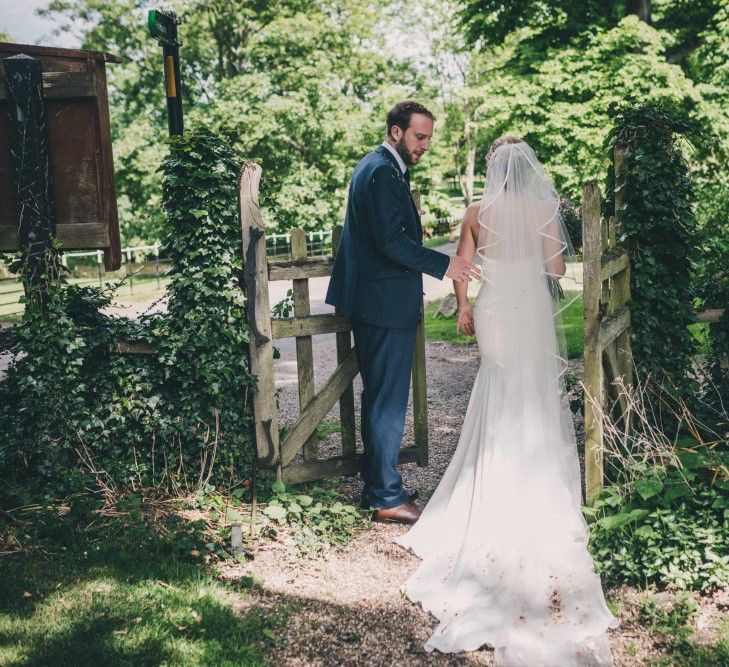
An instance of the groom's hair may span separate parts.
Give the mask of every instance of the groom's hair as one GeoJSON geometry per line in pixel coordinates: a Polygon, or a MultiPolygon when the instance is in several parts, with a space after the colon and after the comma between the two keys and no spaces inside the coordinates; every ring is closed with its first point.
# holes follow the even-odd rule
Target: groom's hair
{"type": "Polygon", "coordinates": [[[405,132],[410,124],[410,119],[413,114],[421,114],[426,116],[435,121],[436,119],[432,112],[418,102],[407,100],[396,104],[387,114],[387,135],[389,138],[392,126],[398,126],[405,132]]]}

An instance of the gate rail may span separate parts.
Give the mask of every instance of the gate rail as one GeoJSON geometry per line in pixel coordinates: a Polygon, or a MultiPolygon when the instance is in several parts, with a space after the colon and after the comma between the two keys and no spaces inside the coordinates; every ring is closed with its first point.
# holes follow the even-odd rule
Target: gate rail
{"type": "MultiPolygon", "coordinates": [[[[355,351],[352,345],[350,321],[336,314],[310,315],[309,278],[331,276],[333,260],[342,232],[342,226],[335,227],[332,237],[332,256],[309,257],[305,231],[298,229],[291,232],[292,259],[284,261],[269,259],[266,254],[266,234],[259,204],[261,168],[252,162],[242,167],[239,182],[239,205],[245,266],[245,284],[252,341],[250,350],[251,372],[258,377],[258,387],[253,399],[257,453],[260,462],[276,469],[279,479],[296,483],[356,472],[361,468],[361,455],[357,453],[353,382],[359,371],[355,351]],[[296,348],[300,415],[284,436],[280,437],[273,358],[273,340],[296,337],[296,348]],[[336,333],[337,368],[317,394],[315,390],[312,335],[336,333]],[[340,409],[342,455],[320,459],[315,431],[338,400],[340,409]],[[269,281],[288,280],[293,281],[294,317],[272,320],[269,296],[269,281]],[[301,460],[296,460],[301,450],[301,460]]],[[[412,373],[413,384],[414,444],[401,449],[399,463],[416,462],[423,467],[428,462],[427,395],[425,373],[424,323],[422,319],[417,331],[412,373]]]]}

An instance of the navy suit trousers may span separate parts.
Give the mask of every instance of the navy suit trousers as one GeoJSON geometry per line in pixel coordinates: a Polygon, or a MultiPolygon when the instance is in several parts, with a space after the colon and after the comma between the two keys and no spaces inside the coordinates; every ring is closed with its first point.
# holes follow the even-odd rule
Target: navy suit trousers
{"type": "Polygon", "coordinates": [[[361,431],[364,448],[364,461],[362,471],[365,498],[374,508],[390,508],[408,501],[397,466],[407,408],[416,328],[402,329],[386,328],[353,321],[353,335],[363,386],[361,401],[361,431]]]}

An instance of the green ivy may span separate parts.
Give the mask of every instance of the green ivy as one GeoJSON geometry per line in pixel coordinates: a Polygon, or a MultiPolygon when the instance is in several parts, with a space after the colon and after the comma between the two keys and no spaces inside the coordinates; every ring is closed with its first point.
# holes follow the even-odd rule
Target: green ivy
{"type": "MultiPolygon", "coordinates": [[[[21,325],[15,331],[9,350],[17,356],[0,383],[0,480],[0,495],[23,501],[40,497],[54,498],[85,487],[155,486],[170,490],[196,488],[211,483],[233,485],[248,477],[254,453],[250,393],[255,387],[255,378],[249,371],[248,330],[242,286],[241,236],[237,213],[237,175],[243,160],[225,142],[205,130],[193,130],[188,136],[171,140],[169,156],[162,166],[164,208],[167,220],[167,251],[174,264],[167,313],[132,320],[107,316],[100,311],[111,303],[113,290],[66,285],[62,277],[47,282],[44,300],[30,299],[21,325]],[[119,339],[150,341],[157,353],[153,355],[120,355],[113,350],[119,339]]],[[[16,266],[25,278],[30,265],[21,254],[16,266]]]]}
{"type": "Polygon", "coordinates": [[[694,196],[687,162],[678,147],[677,137],[691,131],[684,112],[674,103],[659,101],[641,105],[631,98],[624,104],[613,106],[610,111],[614,125],[605,144],[610,151],[617,146],[629,148],[624,182],[616,183],[614,169],[610,169],[608,180],[608,206],[613,205],[616,188],[623,188],[624,204],[620,213],[624,238],[627,242],[631,264],[631,346],[636,366],[659,382],[688,394],[693,389],[688,375],[695,350],[692,336],[687,327],[692,322],[693,302],[691,268],[696,246],[696,222],[693,208],[694,196]]]}
{"type": "Polygon", "coordinates": [[[172,138],[170,154],[163,163],[163,204],[168,222],[164,252],[173,262],[167,315],[150,320],[149,328],[163,372],[165,407],[174,418],[167,436],[181,441],[193,434],[196,445],[190,454],[210,470],[214,460],[218,467],[234,472],[252,461],[252,419],[250,393],[257,383],[249,368],[249,338],[244,295],[241,233],[237,207],[237,176],[243,159],[216,135],[202,129],[180,138],[172,138]]]}
{"type": "Polygon", "coordinates": [[[651,585],[689,590],[711,590],[729,585],[729,483],[725,473],[729,460],[728,451],[678,450],[680,465],[652,468],[642,463],[636,463],[636,480],[627,488],[615,485],[606,488],[591,508],[584,510],[595,517],[591,530],[591,549],[598,570],[607,584],[629,584],[643,587],[651,585]]]}
{"type": "Polygon", "coordinates": [[[701,230],[702,238],[699,248],[700,254],[695,267],[695,292],[700,301],[699,308],[724,309],[725,313],[720,322],[712,324],[709,328],[710,353],[708,359],[708,376],[715,387],[704,387],[704,400],[710,407],[719,408],[720,397],[729,397],[729,371],[722,367],[722,360],[729,358],[729,223],[729,197],[725,183],[718,182],[712,189],[717,192],[712,201],[713,205],[704,207],[704,215],[707,219],[701,230]]]}

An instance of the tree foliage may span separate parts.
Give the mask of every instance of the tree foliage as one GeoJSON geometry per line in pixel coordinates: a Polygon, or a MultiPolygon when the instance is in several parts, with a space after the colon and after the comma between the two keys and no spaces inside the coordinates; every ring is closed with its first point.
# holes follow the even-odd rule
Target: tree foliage
{"type": "MultiPolygon", "coordinates": [[[[384,136],[384,114],[389,104],[416,91],[418,76],[407,63],[397,62],[387,53],[378,24],[384,2],[369,3],[366,7],[338,0],[304,2],[248,0],[234,3],[221,0],[177,0],[171,4],[181,18],[183,100],[187,121],[207,125],[226,136],[231,145],[263,164],[268,224],[279,231],[294,226],[323,228],[341,222],[347,180],[357,160],[384,136]]],[[[152,3],[129,0],[112,3],[99,0],[54,0],[43,13],[65,20],[65,30],[82,30],[83,47],[118,52],[126,63],[108,67],[121,224],[125,240],[160,238],[162,231],[159,175],[154,171],[165,153],[160,140],[166,131],[160,48],[146,33],[144,12],[152,3]]]]}
{"type": "MultiPolygon", "coordinates": [[[[452,206],[437,196],[433,186],[453,182],[468,203],[478,194],[474,185],[484,173],[483,159],[491,141],[506,130],[521,134],[535,146],[561,191],[577,204],[582,182],[596,178],[607,166],[601,148],[611,125],[606,109],[627,94],[643,100],[671,99],[683,106],[714,141],[698,142],[691,163],[708,165],[698,174],[698,218],[702,225],[709,209],[721,209],[722,190],[707,185],[727,177],[729,130],[727,70],[727,0],[654,0],[649,3],[616,0],[575,3],[564,0],[425,0],[415,5],[397,0],[382,0],[364,5],[337,0],[283,1],[173,0],[170,4],[181,17],[183,94],[187,119],[213,127],[237,149],[262,163],[265,217],[272,231],[298,226],[320,229],[341,221],[347,181],[356,161],[382,139],[384,112],[395,100],[415,95],[434,108],[439,119],[431,153],[415,175],[428,207],[442,214],[452,206]],[[651,5],[650,24],[639,19],[641,5],[651,5]],[[399,42],[385,39],[392,29],[398,30],[399,42]]],[[[53,0],[44,13],[62,20],[83,38],[84,46],[121,53],[126,63],[109,67],[117,183],[125,241],[162,237],[161,183],[155,168],[165,153],[160,138],[166,131],[159,48],[145,32],[144,12],[152,5],[145,0],[53,0]]]]}

